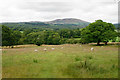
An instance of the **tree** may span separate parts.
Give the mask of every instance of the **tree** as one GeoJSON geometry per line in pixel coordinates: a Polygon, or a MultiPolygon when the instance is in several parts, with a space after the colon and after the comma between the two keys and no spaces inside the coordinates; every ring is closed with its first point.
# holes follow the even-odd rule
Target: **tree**
{"type": "Polygon", "coordinates": [[[17,45],[20,44],[21,32],[16,30],[17,31],[12,31],[11,36],[11,40],[12,40],[11,44],[13,45],[17,45]]]}
{"type": "Polygon", "coordinates": [[[73,35],[73,31],[68,29],[61,29],[59,32],[59,33],[62,38],[71,38],[73,35]]]}
{"type": "Polygon", "coordinates": [[[106,43],[105,44],[106,46],[108,41],[113,39],[117,37],[117,31],[116,33],[115,28],[113,24],[109,23],[108,22],[107,26],[104,27],[105,29],[104,33],[102,35],[103,37],[102,42],[106,43]]]}
{"type": "Polygon", "coordinates": [[[56,33],[52,35],[52,44],[56,45],[60,44],[60,35],[57,33],[56,33]]]}
{"type": "Polygon", "coordinates": [[[10,46],[8,47],[12,46],[12,49],[14,45],[18,45],[21,37],[21,35],[20,31],[14,31],[9,28],[9,27],[2,25],[2,46],[10,46]]]}
{"type": "Polygon", "coordinates": [[[116,37],[117,35],[116,36],[115,26],[113,24],[104,22],[101,20],[96,20],[96,21],[88,25],[86,28],[82,29],[81,36],[81,40],[83,40],[83,42],[88,43],[93,42],[97,42],[97,45],[100,45],[100,42],[105,42],[106,45],[109,39],[110,40],[116,37]]]}
{"type": "Polygon", "coordinates": [[[12,46],[11,41],[12,43],[12,32],[10,28],[6,26],[2,25],[2,46],[12,46]]]}
{"type": "Polygon", "coordinates": [[[74,29],[73,32],[73,37],[76,38],[80,38],[81,34],[81,33],[80,29],[74,29]]]}
{"type": "Polygon", "coordinates": [[[36,38],[34,42],[35,44],[39,46],[45,43],[45,38],[44,34],[45,36],[44,32],[40,32],[39,36],[37,37],[36,38]]]}

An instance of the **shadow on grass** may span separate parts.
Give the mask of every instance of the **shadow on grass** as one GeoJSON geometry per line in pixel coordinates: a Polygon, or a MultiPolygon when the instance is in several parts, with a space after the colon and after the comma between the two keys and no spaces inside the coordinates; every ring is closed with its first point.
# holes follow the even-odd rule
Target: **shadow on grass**
{"type": "Polygon", "coordinates": [[[112,46],[113,45],[120,46],[120,43],[116,43],[118,44],[110,44],[104,45],[106,44],[102,44],[96,45],[98,44],[89,44],[92,46],[112,46]]]}

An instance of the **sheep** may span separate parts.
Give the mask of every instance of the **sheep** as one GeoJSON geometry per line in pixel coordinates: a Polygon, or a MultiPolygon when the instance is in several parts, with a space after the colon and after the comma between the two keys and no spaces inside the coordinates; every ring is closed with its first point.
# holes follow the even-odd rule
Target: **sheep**
{"type": "Polygon", "coordinates": [[[81,45],[80,46],[81,48],[81,45]]]}
{"type": "MultiPolygon", "coordinates": [[[[94,48],[92,46],[91,51],[94,51],[94,48]]],[[[94,53],[92,52],[92,54],[96,54],[94,53]]],[[[95,58],[95,55],[94,56],[95,58]]]]}
{"type": "Polygon", "coordinates": [[[56,48],[51,48],[53,50],[56,48]]]}
{"type": "Polygon", "coordinates": [[[44,51],[47,51],[46,47],[45,49],[44,47],[44,51]]]}
{"type": "Polygon", "coordinates": [[[60,48],[63,49],[63,47],[60,48]]]}
{"type": "Polygon", "coordinates": [[[91,51],[94,51],[94,48],[92,46],[91,51]]]}
{"type": "Polygon", "coordinates": [[[33,51],[37,52],[39,50],[36,49],[33,51]]]}
{"type": "Polygon", "coordinates": [[[2,53],[2,49],[0,49],[0,53],[2,53]]]}

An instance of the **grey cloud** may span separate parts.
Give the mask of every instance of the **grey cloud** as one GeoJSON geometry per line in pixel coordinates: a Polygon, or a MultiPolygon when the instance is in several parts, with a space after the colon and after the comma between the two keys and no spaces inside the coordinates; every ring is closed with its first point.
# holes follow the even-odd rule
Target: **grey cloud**
{"type": "Polygon", "coordinates": [[[105,5],[111,5],[117,3],[113,1],[114,2],[110,1],[112,2],[100,2],[100,4],[105,5]]]}
{"type": "Polygon", "coordinates": [[[2,15],[1,13],[0,16],[1,16],[3,21],[19,21],[40,20],[52,20],[58,18],[69,18],[74,17],[76,18],[85,20],[89,22],[93,21],[100,18],[108,22],[117,22],[117,12],[118,14],[117,4],[113,1],[115,0],[3,0],[4,4],[3,2],[0,6],[0,11],[2,11],[2,15]],[[59,1],[60,2],[55,2],[55,1],[59,1]],[[5,2],[8,1],[7,3],[5,2]],[[46,1],[48,2],[45,2],[46,1]],[[5,4],[7,5],[4,5],[5,4]]]}
{"type": "Polygon", "coordinates": [[[33,10],[39,12],[67,12],[73,10],[71,3],[66,2],[68,3],[64,2],[28,2],[26,3],[21,5],[18,7],[22,9],[26,9],[33,10]]]}
{"type": "Polygon", "coordinates": [[[52,20],[63,16],[59,15],[51,15],[49,16],[44,16],[41,18],[52,20]]]}

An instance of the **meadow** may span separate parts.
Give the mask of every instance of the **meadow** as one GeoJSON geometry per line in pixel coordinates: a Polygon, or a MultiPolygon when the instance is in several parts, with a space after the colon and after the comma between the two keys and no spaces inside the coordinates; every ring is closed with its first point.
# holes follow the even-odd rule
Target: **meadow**
{"type": "Polygon", "coordinates": [[[114,45],[98,46],[87,44],[66,44],[62,45],[46,45],[38,46],[34,45],[26,46],[22,46],[14,48],[3,49],[2,54],[2,77],[5,78],[117,78],[118,76],[118,46],[116,45],[114,45]],[[91,51],[91,47],[95,48],[94,49],[94,51],[91,51]],[[48,50],[44,51],[45,47],[48,50]],[[51,49],[54,48],[54,50],[51,49]]]}

